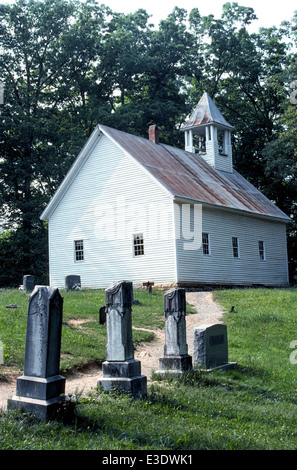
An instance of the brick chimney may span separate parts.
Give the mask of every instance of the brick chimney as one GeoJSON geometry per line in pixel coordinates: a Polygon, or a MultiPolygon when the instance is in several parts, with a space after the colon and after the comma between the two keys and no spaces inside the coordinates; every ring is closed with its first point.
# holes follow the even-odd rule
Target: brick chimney
{"type": "Polygon", "coordinates": [[[154,143],[159,144],[159,131],[157,126],[156,125],[152,125],[150,126],[149,127],[149,140],[153,141],[154,143]]]}

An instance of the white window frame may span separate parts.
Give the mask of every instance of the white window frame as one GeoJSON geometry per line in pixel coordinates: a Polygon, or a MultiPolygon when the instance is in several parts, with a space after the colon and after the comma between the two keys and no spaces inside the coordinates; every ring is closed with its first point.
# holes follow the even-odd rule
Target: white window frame
{"type": "Polygon", "coordinates": [[[259,257],[260,261],[266,261],[266,257],[265,242],[262,240],[258,240],[258,247],[259,257]],[[262,248],[261,249],[260,244],[262,244],[262,248]]]}
{"type": "Polygon", "coordinates": [[[85,253],[84,240],[82,239],[78,239],[80,240],[74,240],[74,261],[77,263],[84,262],[85,260],[85,253]]]}
{"type": "Polygon", "coordinates": [[[235,259],[239,259],[240,257],[240,251],[239,238],[234,236],[233,235],[231,240],[232,246],[232,250],[233,258],[235,259]],[[234,240],[236,240],[236,246],[234,246],[234,240]],[[237,257],[235,254],[235,248],[237,251],[237,257]]]}
{"type": "Polygon", "coordinates": [[[211,256],[210,238],[210,237],[209,233],[205,232],[203,232],[202,235],[202,252],[203,256],[211,256]],[[207,244],[203,242],[203,237],[206,236],[207,236],[207,244]],[[205,253],[204,251],[204,247],[207,247],[208,253],[205,253]]]}
{"type": "Polygon", "coordinates": [[[143,256],[144,256],[144,236],[143,232],[137,232],[139,233],[134,233],[132,237],[132,243],[133,257],[137,258],[143,256]],[[135,243],[138,237],[139,241],[140,239],[140,243],[135,243]],[[140,247],[140,251],[139,249],[140,247]]]}

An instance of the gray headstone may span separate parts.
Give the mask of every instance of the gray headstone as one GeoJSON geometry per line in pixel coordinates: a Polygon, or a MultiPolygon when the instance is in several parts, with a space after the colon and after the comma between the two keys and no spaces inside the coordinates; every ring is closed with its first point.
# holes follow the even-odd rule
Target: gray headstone
{"type": "Polygon", "coordinates": [[[188,354],[188,347],[186,339],[186,324],[185,320],[186,312],[186,307],[185,290],[180,288],[174,288],[167,292],[164,296],[165,331],[165,338],[164,357],[159,360],[161,370],[168,370],[184,372],[190,370],[192,367],[192,358],[188,354]]]}
{"type": "Polygon", "coordinates": [[[69,275],[65,277],[65,289],[68,291],[74,290],[77,288],[81,288],[81,279],[79,275],[69,275]]]}
{"type": "Polygon", "coordinates": [[[131,316],[132,292],[133,287],[131,282],[122,281],[114,284],[106,290],[106,305],[107,327],[107,335],[106,358],[107,361],[124,361],[134,358],[134,348],[132,338],[132,320],[131,316]]]}
{"type": "Polygon", "coordinates": [[[134,347],[132,339],[132,312],[133,286],[132,282],[124,281],[115,283],[106,290],[106,303],[105,307],[106,313],[107,337],[106,354],[106,360],[102,365],[103,379],[98,380],[98,385],[110,391],[114,387],[130,393],[134,396],[141,395],[145,395],[147,391],[146,377],[141,375],[141,365],[140,361],[134,359],[134,347]]]}
{"type": "Polygon", "coordinates": [[[63,299],[57,289],[45,286],[36,286],[29,299],[27,322],[27,327],[25,353],[24,375],[17,379],[16,390],[16,396],[7,402],[9,407],[19,407],[34,414],[43,419],[48,418],[53,416],[58,406],[59,399],[59,395],[65,391],[65,378],[59,375],[62,323],[63,303],[63,299]]]}
{"type": "Polygon", "coordinates": [[[223,366],[234,365],[234,363],[228,363],[228,349],[227,326],[222,324],[205,324],[195,328],[194,330],[193,364],[207,370],[223,366]]]}
{"type": "Polygon", "coordinates": [[[31,292],[34,290],[35,284],[35,277],[32,275],[26,275],[24,276],[23,277],[23,290],[26,292],[31,292]]]}
{"type": "Polygon", "coordinates": [[[59,374],[60,353],[62,321],[63,300],[59,293],[58,289],[42,286],[36,286],[36,287],[29,299],[27,326],[24,373],[25,375],[45,378],[59,374]]]}

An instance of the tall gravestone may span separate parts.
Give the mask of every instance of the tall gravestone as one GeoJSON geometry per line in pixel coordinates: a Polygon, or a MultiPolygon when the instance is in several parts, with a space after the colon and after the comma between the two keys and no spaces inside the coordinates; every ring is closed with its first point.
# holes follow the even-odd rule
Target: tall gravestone
{"type": "Polygon", "coordinates": [[[115,283],[106,290],[106,303],[105,307],[106,311],[107,338],[106,353],[106,360],[102,365],[103,378],[98,380],[98,385],[109,391],[113,389],[118,389],[130,393],[134,396],[147,394],[147,380],[145,376],[141,375],[141,364],[139,360],[134,359],[134,347],[132,339],[132,311],[133,287],[132,282],[121,281],[115,283]]]}
{"type": "Polygon", "coordinates": [[[30,292],[30,293],[34,290],[35,284],[35,277],[32,275],[27,275],[23,276],[23,290],[26,292],[30,292]]]}
{"type": "Polygon", "coordinates": [[[198,366],[205,370],[211,370],[215,368],[224,368],[236,366],[236,363],[232,363],[228,362],[228,349],[227,326],[222,324],[205,324],[195,328],[194,329],[194,336],[193,359],[194,366],[198,366]]]}
{"type": "Polygon", "coordinates": [[[186,324],[185,320],[186,312],[186,305],[185,290],[181,288],[175,288],[168,291],[164,296],[165,331],[165,338],[164,357],[160,358],[159,363],[160,371],[175,372],[185,372],[192,369],[192,357],[188,353],[188,347],[186,339],[186,324]]]}
{"type": "Polygon", "coordinates": [[[39,419],[45,419],[54,417],[58,407],[59,395],[65,391],[65,378],[59,374],[62,325],[63,299],[57,289],[51,287],[41,286],[36,286],[29,299],[28,310],[25,352],[24,375],[17,379],[16,388],[16,395],[8,400],[8,408],[20,408],[25,411],[35,414],[39,419]]]}

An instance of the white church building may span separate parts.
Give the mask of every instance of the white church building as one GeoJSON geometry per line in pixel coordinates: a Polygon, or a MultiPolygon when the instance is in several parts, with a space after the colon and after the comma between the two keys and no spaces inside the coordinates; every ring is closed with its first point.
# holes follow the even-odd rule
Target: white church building
{"type": "Polygon", "coordinates": [[[65,276],[80,275],[82,288],[104,288],[118,280],[131,280],[136,286],[148,281],[167,286],[252,285],[274,286],[288,284],[288,269],[286,235],[286,224],[291,220],[233,168],[231,139],[232,127],[224,118],[208,94],[205,92],[189,120],[180,128],[185,136],[185,150],[160,143],[157,126],[150,126],[148,140],[102,125],[97,126],[83,148],[60,186],[41,215],[41,220],[48,221],[50,285],[60,288],[65,287],[65,276]]]}

